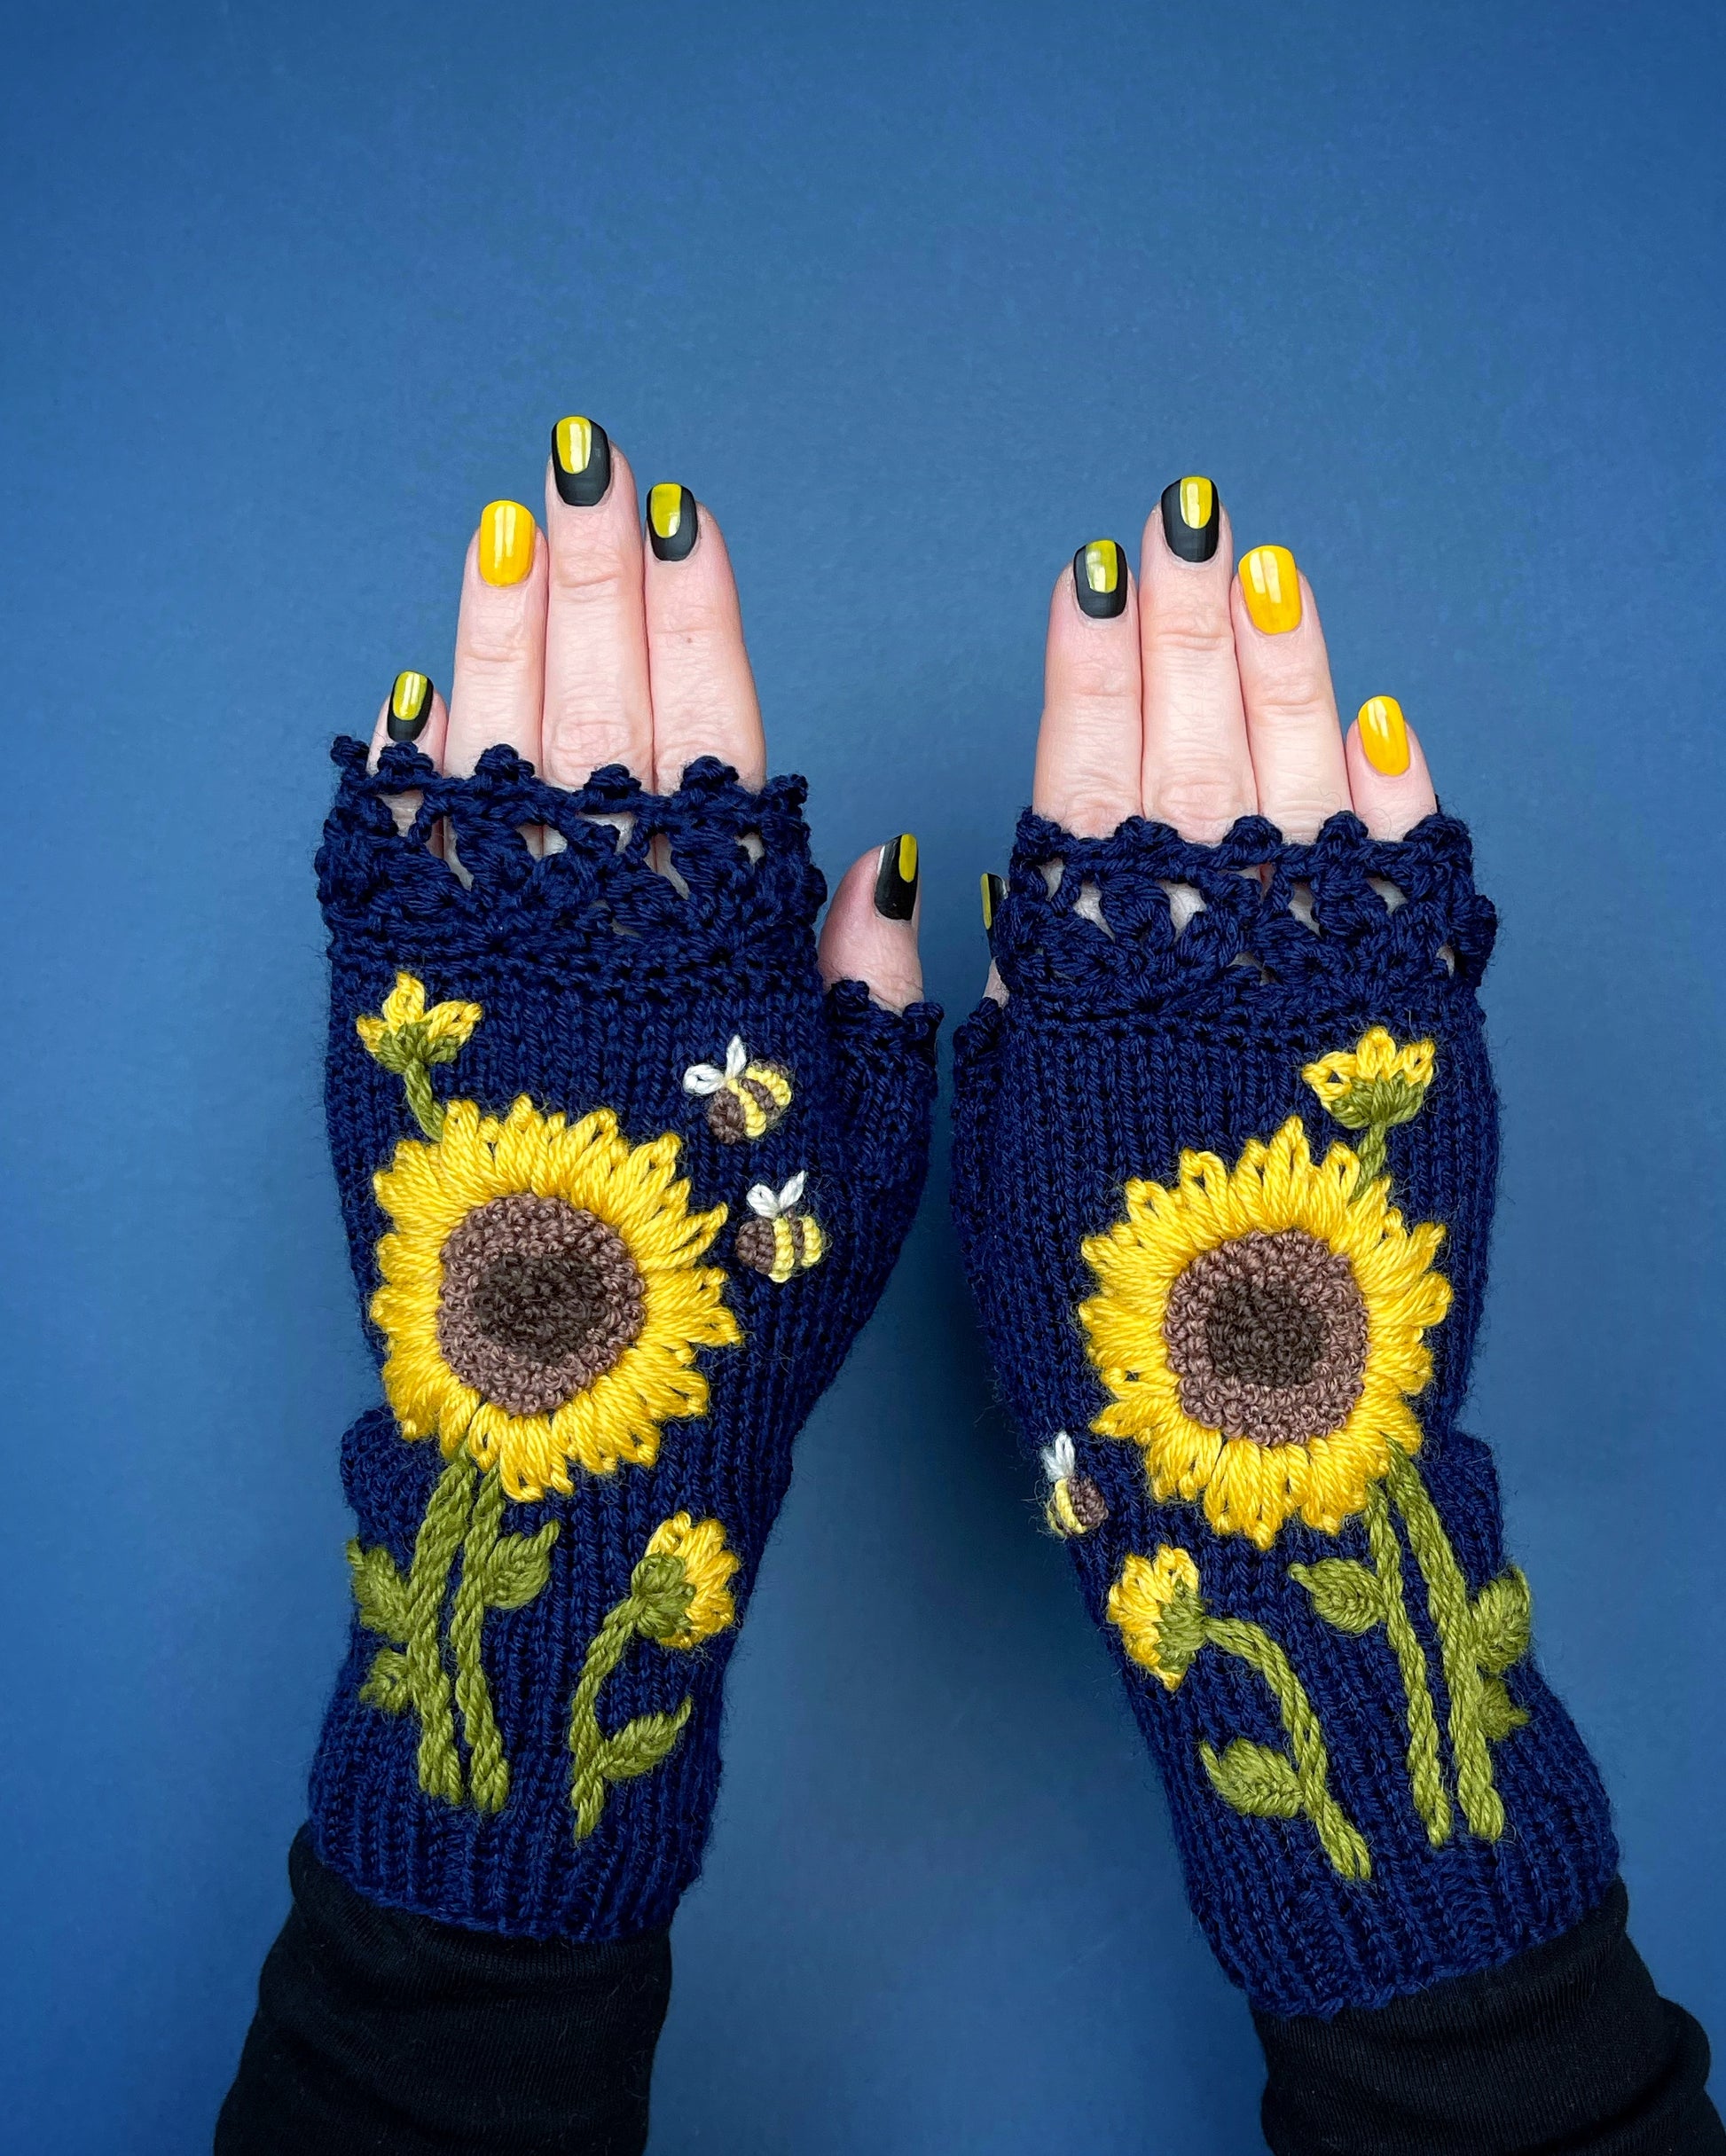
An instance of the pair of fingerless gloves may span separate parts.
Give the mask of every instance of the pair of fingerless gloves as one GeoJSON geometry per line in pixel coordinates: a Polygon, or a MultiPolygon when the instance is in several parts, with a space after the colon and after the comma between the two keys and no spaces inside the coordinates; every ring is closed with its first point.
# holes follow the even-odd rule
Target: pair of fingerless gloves
{"type": "MultiPolygon", "coordinates": [[[[344,1440],[355,1622],[313,1773],[311,1838],[322,1862],[369,1898],[464,1927],[539,1938],[620,1940],[664,1924],[699,1868],[718,1784],[721,1684],[803,1424],[878,1298],[920,1199],[935,1094],[935,1007],[886,1012],[855,983],[822,989],[812,931],[823,897],[794,779],[750,793],[710,760],[664,798],[614,769],[566,793],[498,749],[467,780],[441,778],[415,749],[345,744],[318,870],[333,954],[328,1120],[349,1240],[385,1395],[344,1440]],[[441,827],[456,835],[460,876],[427,843],[441,827]],[[421,806],[402,832],[390,802],[413,789],[421,806]]],[[[1212,847],[1136,819],[1097,842],[1025,816],[991,941],[1007,1000],[985,1002],[957,1038],[953,1188],[959,1235],[1002,1392],[1044,1476],[1043,1497],[1163,1772],[1194,1908],[1224,1966],[1263,2013],[1326,2016],[1494,1966],[1574,1926],[1606,1898],[1617,1856],[1596,1768],[1531,1658],[1528,1583],[1504,1554],[1490,1455],[1456,1428],[1484,1291],[1496,1151],[1496,1107],[1475,992],[1495,933],[1460,824],[1436,815],[1393,844],[1339,815],[1307,846],[1251,818],[1212,847]]]]}

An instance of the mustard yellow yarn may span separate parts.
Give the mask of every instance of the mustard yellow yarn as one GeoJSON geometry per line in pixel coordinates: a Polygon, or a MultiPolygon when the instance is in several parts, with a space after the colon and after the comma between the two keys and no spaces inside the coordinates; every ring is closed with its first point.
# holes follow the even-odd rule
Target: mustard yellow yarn
{"type": "Polygon", "coordinates": [[[1364,1034],[1353,1051],[1333,1053],[1304,1067],[1302,1077],[1327,1109],[1335,1108],[1361,1088],[1388,1081],[1398,1081],[1417,1096],[1423,1096],[1432,1079],[1436,1051],[1435,1043],[1429,1039],[1401,1047],[1385,1029],[1376,1026],[1364,1034]]]}
{"type": "Polygon", "coordinates": [[[1126,1217],[1082,1246],[1099,1291],[1079,1307],[1091,1359],[1113,1398],[1091,1425],[1098,1433],[1140,1446],[1156,1498],[1200,1500],[1212,1527],[1267,1548],[1291,1517],[1331,1534],[1363,1509],[1369,1488],[1386,1474],[1394,1448],[1413,1456],[1421,1444],[1421,1429],[1407,1403],[1428,1384],[1432,1364],[1423,1335],[1447,1314],[1451,1288],[1431,1266],[1445,1232],[1436,1222],[1406,1228],[1381,1180],[1361,1186],[1360,1156],[1340,1142],[1314,1164],[1299,1117],[1291,1117],[1269,1142],[1250,1141],[1232,1170],[1212,1153],[1184,1152],[1173,1188],[1138,1180],[1126,1186],[1126,1217]],[[1164,1332],[1173,1289],[1194,1259],[1238,1238],[1300,1230],[1346,1260],[1365,1309],[1366,1350],[1357,1399],[1339,1426],[1307,1440],[1269,1445],[1208,1427],[1188,1415],[1164,1332]]]}
{"type": "Polygon", "coordinates": [[[1152,1560],[1133,1553],[1126,1556],[1120,1577],[1110,1588],[1107,1603],[1107,1619],[1119,1629],[1127,1655],[1156,1676],[1167,1690],[1175,1691],[1190,1664],[1193,1642],[1184,1636],[1191,1628],[1184,1627],[1177,1652],[1165,1651],[1173,1642],[1165,1639],[1172,1612],[1199,1596],[1200,1578],[1195,1561],[1186,1550],[1164,1544],[1152,1560]]]}
{"type": "Polygon", "coordinates": [[[691,1212],[687,1184],[675,1177],[679,1141],[669,1134],[632,1148],[608,1109],[596,1110],[572,1125],[561,1115],[540,1115],[522,1095],[502,1119],[486,1116],[469,1100],[447,1102],[436,1141],[401,1141],[390,1165],[373,1178],[377,1197],[395,1225],[377,1246],[383,1282],[372,1300],[372,1316],[388,1340],[383,1384],[404,1437],[436,1437],[448,1457],[464,1443],[482,1468],[497,1465],[509,1496],[522,1501],[571,1488],[570,1465],[602,1474],[626,1462],[649,1466],[656,1457],[663,1423],[706,1413],[709,1384],[694,1363],[699,1348],[737,1344],[741,1329],[722,1298],[725,1273],[699,1263],[726,1218],[726,1208],[691,1212]],[[443,1355],[438,1331],[444,1243],[474,1209],[516,1193],[563,1200],[613,1229],[641,1276],[643,1313],[639,1330],[609,1368],[550,1413],[514,1414],[464,1383],[443,1355]]]}
{"type": "MultiPolygon", "coordinates": [[[[445,1001],[427,1008],[423,985],[415,976],[399,971],[394,989],[384,1000],[381,1015],[360,1015],[354,1023],[367,1052],[384,1062],[392,1049],[410,1046],[411,1052],[428,1062],[450,1062],[482,1018],[481,1006],[468,1001],[445,1001]]],[[[392,1059],[387,1067],[397,1067],[392,1059]]]]}
{"type": "Polygon", "coordinates": [[[740,1559],[727,1547],[722,1524],[712,1517],[695,1523],[686,1510],[656,1527],[647,1546],[646,1556],[673,1557],[682,1565],[683,1580],[691,1593],[687,1610],[681,1624],[663,1636],[655,1635],[662,1645],[686,1650],[730,1627],[735,1621],[735,1605],[727,1583],[740,1567],[740,1559]]]}

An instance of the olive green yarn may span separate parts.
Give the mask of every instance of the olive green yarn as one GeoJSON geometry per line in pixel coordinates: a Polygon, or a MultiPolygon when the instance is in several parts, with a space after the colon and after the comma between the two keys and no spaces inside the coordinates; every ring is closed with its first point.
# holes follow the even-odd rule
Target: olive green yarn
{"type": "Polygon", "coordinates": [[[500,1533],[505,1494],[495,1467],[482,1474],[464,1445],[445,1465],[428,1501],[405,1580],[386,1548],[347,1545],[360,1622],[394,1644],[379,1649],[358,1697],[387,1713],[415,1712],[420,1722],[417,1776],[425,1793],[459,1806],[469,1793],[481,1812],[498,1812],[508,1799],[509,1774],[483,1666],[481,1641],[487,1611],[520,1607],[545,1585],[558,1523],[549,1521],[530,1536],[500,1533]],[[459,1554],[461,1561],[447,1629],[453,1683],[444,1650],[443,1620],[459,1554]],[[469,1757],[465,1776],[455,1722],[458,1707],[469,1757]]]}
{"type": "Polygon", "coordinates": [[[1372,1873],[1368,1845],[1330,1790],[1328,1752],[1317,1715],[1283,1649],[1258,1626],[1243,1619],[1207,1618],[1204,1628],[1205,1642],[1242,1660],[1261,1678],[1276,1699],[1290,1747],[1290,1756],[1244,1739],[1235,1739],[1220,1754],[1207,1743],[1200,1744],[1200,1756],[1211,1782],[1225,1802],[1244,1814],[1289,1818],[1304,1815],[1312,1824],[1334,1870],[1345,1879],[1366,1880],[1372,1873]]]}
{"type": "Polygon", "coordinates": [[[569,1744],[571,1759],[570,1801],[575,1813],[575,1839],[583,1840],[598,1827],[611,1784],[649,1772],[674,1750],[694,1707],[687,1695],[672,1713],[639,1715],[608,1736],[600,1729],[596,1709],[600,1689],[619,1666],[637,1636],[669,1646],[685,1624],[693,1592],[679,1558],[658,1553],[640,1559],[632,1571],[629,1593],[610,1610],[588,1648],[571,1703],[569,1744]]]}

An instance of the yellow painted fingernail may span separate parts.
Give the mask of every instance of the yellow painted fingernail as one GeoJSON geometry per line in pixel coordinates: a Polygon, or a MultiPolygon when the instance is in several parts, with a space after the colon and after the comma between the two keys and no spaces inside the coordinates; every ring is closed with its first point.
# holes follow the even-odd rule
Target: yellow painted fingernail
{"type": "Polygon", "coordinates": [[[396,677],[390,694],[386,729],[388,740],[393,742],[411,742],[418,739],[430,714],[433,686],[428,676],[415,670],[404,670],[396,677]]]}
{"type": "Polygon", "coordinates": [[[649,491],[647,511],[648,537],[655,558],[668,562],[685,560],[695,545],[699,529],[699,515],[695,498],[690,490],[678,483],[663,482],[654,485],[649,491]]]}
{"type": "Polygon", "coordinates": [[[1261,632],[1274,635],[1291,631],[1300,624],[1302,615],[1298,575],[1293,556],[1287,547],[1267,545],[1252,549],[1240,563],[1239,576],[1250,618],[1261,632]]]}
{"type": "Polygon", "coordinates": [[[487,505],[479,521],[478,564],[482,579],[494,586],[516,584],[527,576],[533,562],[536,527],[531,513],[520,503],[502,499],[487,505]]]}
{"type": "Polygon", "coordinates": [[[1357,714],[1362,748],[1372,768],[1385,776],[1400,776],[1409,768],[1410,756],[1406,722],[1400,703],[1394,697],[1375,696],[1364,702],[1357,714]]]}

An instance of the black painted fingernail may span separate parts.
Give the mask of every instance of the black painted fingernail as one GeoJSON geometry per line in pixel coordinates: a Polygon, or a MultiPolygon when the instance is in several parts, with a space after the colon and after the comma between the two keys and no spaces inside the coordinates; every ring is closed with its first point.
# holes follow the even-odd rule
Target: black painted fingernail
{"type": "Polygon", "coordinates": [[[878,913],[889,920],[907,921],[912,918],[917,896],[919,875],[918,843],[914,835],[906,832],[893,839],[883,850],[875,888],[875,906],[878,913]]]}
{"type": "Polygon", "coordinates": [[[553,461],[555,482],[561,499],[574,506],[592,506],[600,503],[609,486],[611,475],[611,456],[608,437],[601,426],[583,417],[567,417],[555,423],[553,437],[553,461]]]}
{"type": "Polygon", "coordinates": [[[398,673],[392,686],[386,728],[388,741],[398,743],[411,743],[418,738],[430,716],[434,689],[428,676],[408,669],[398,673]]]}
{"type": "Polygon", "coordinates": [[[1160,498],[1165,539],[1171,552],[1180,560],[1192,563],[1204,563],[1215,555],[1220,537],[1220,499],[1212,482],[1202,476],[1186,476],[1168,485],[1160,498]]]}
{"type": "Polygon", "coordinates": [[[985,935],[992,931],[994,920],[1007,895],[1007,883],[1003,877],[994,872],[985,872],[981,878],[981,891],[983,922],[985,935]]]}
{"type": "Polygon", "coordinates": [[[686,487],[673,483],[663,483],[653,486],[648,496],[647,527],[654,554],[662,561],[677,561],[685,559],[693,550],[698,536],[698,514],[695,498],[686,487]]]}
{"type": "Polygon", "coordinates": [[[1089,543],[1077,551],[1073,561],[1074,588],[1081,611],[1092,618],[1111,619],[1121,615],[1126,603],[1128,577],[1122,549],[1112,539],[1100,539],[1089,543]]]}

